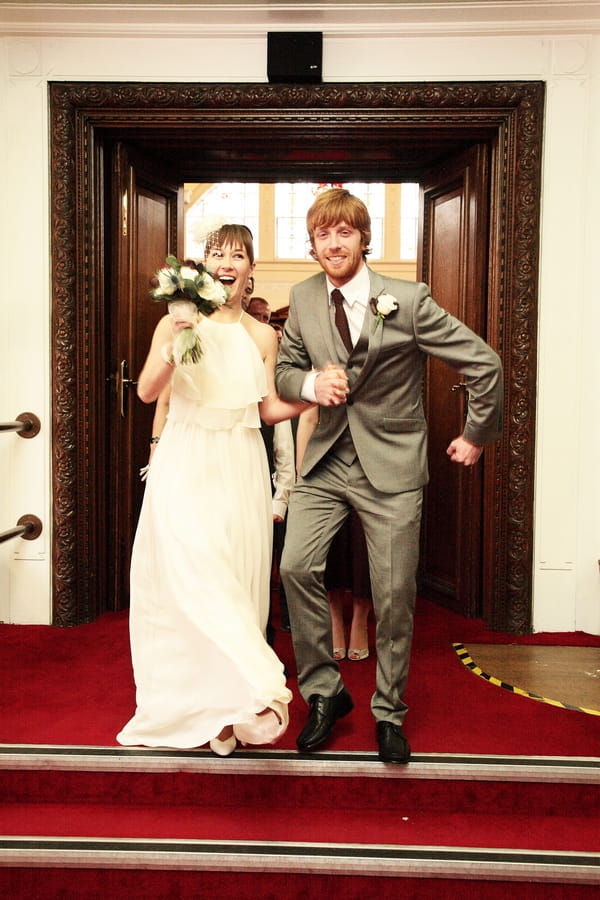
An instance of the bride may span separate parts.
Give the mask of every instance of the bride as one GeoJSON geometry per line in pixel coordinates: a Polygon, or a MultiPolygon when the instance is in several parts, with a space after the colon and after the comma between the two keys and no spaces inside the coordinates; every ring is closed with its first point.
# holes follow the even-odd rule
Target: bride
{"type": "Polygon", "coordinates": [[[182,264],[171,256],[157,275],[154,298],[168,302],[169,313],[158,322],[138,383],[139,398],[150,404],[170,384],[169,416],[152,458],[132,554],[130,636],[136,691],[136,711],[117,737],[120,744],[190,748],[208,743],[217,755],[230,755],[238,744],[274,744],[286,730],[291,693],[286,685],[283,666],[265,639],[270,587],[272,510],[268,468],[259,418],[271,424],[297,415],[309,404],[283,402],[276,394],[273,375],[279,344],[274,330],[245,313],[241,304],[255,268],[252,234],[244,225],[225,225],[207,237],[204,265],[182,264]]]}

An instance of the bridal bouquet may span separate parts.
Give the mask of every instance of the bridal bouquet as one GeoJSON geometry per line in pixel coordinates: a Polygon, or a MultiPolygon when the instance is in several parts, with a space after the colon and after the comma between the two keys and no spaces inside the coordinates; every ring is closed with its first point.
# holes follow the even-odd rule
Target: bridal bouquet
{"type": "Polygon", "coordinates": [[[201,263],[186,262],[182,264],[175,256],[168,256],[164,267],[158,270],[151,280],[151,295],[154,300],[166,302],[171,313],[177,312],[178,321],[185,317],[190,323],[175,338],[171,355],[166,361],[176,365],[187,365],[198,362],[202,352],[199,338],[194,328],[197,312],[209,315],[227,301],[229,291],[218,280],[214,279],[201,263]],[[181,316],[183,303],[190,307],[192,315],[181,316]]]}

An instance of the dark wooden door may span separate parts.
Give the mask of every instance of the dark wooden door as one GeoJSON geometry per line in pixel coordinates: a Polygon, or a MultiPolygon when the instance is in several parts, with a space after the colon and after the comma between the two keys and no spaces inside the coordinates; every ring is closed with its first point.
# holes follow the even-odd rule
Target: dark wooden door
{"type": "MultiPolygon", "coordinates": [[[[428,364],[425,401],[429,427],[429,455],[430,481],[425,493],[420,572],[420,592],[463,615],[476,617],[482,610],[482,556],[485,519],[482,508],[484,455],[475,468],[466,469],[449,461],[445,451],[451,440],[463,431],[466,407],[465,389],[458,374],[439,360],[430,359],[428,364]]],[[[430,285],[433,296],[439,304],[486,339],[487,278],[489,249],[489,148],[484,145],[477,145],[426,172],[422,180],[421,237],[418,266],[420,278],[430,285]]]]}
{"type": "Polygon", "coordinates": [[[119,142],[112,150],[111,226],[112,232],[110,259],[105,262],[112,274],[108,281],[111,286],[109,331],[109,397],[107,403],[108,465],[107,480],[107,507],[108,609],[125,609],[129,599],[129,569],[131,548],[144,491],[139,471],[148,461],[154,404],[143,404],[137,396],[135,384],[148,350],[155,325],[165,311],[164,306],[151,300],[149,280],[168,254],[181,252],[183,205],[183,189],[156,164],[119,142]]]}

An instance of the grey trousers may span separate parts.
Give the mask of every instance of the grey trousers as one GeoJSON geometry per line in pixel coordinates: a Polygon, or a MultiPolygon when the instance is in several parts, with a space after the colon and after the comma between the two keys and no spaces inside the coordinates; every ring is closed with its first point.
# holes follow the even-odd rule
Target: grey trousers
{"type": "Polygon", "coordinates": [[[422,498],[422,489],[390,494],[379,492],[368,481],[357,458],[350,466],[331,455],[305,478],[300,478],[294,488],[289,505],[286,538],[280,569],[287,596],[298,675],[299,689],[305,701],[315,694],[333,697],[343,686],[338,664],[332,657],[332,628],[324,575],[327,557],[332,540],[353,507],[361,519],[367,544],[376,632],[377,672],[371,707],[375,719],[401,724],[408,709],[403,699],[407,679],[413,628],[422,498]]]}

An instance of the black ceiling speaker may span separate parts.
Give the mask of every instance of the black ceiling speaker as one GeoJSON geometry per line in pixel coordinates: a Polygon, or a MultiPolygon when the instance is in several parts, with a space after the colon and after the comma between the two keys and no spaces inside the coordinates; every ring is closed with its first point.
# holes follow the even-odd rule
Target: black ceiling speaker
{"type": "Polygon", "coordinates": [[[322,79],[322,32],[268,32],[268,52],[267,71],[269,83],[292,83],[301,84],[320,83],[322,79]]]}

